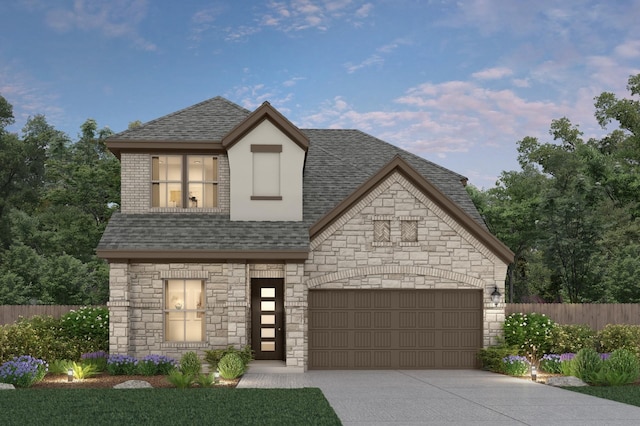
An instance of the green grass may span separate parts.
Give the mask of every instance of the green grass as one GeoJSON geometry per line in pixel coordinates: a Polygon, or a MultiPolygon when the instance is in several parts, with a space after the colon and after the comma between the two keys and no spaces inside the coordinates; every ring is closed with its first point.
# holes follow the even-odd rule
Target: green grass
{"type": "Polygon", "coordinates": [[[622,386],[596,386],[574,387],[563,387],[565,389],[602,398],[616,401],[635,406],[640,406],[640,386],[630,385],[624,385],[622,386]]]}
{"type": "Polygon", "coordinates": [[[21,389],[2,392],[0,399],[0,424],[5,425],[123,425],[128,424],[143,425],[209,425],[214,424],[237,425],[341,425],[340,421],[320,390],[316,388],[291,389],[161,389],[21,389]]]}

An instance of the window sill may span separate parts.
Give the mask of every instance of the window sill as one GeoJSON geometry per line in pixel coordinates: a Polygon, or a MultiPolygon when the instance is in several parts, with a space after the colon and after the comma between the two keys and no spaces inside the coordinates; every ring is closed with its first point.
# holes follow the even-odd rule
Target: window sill
{"type": "Polygon", "coordinates": [[[391,242],[372,242],[372,246],[375,247],[389,247],[393,246],[393,243],[391,242]]]}
{"type": "Polygon", "coordinates": [[[250,199],[253,200],[267,200],[278,201],[282,200],[282,196],[251,196],[250,199]]]}

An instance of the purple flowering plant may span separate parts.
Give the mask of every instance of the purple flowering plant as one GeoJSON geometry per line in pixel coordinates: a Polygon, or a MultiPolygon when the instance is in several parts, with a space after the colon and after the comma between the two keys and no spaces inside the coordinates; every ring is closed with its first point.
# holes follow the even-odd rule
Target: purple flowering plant
{"type": "Polygon", "coordinates": [[[517,355],[510,355],[503,358],[502,361],[502,368],[504,373],[509,375],[516,376],[521,376],[527,373],[531,364],[527,358],[523,356],[517,355]]]}
{"type": "Polygon", "coordinates": [[[149,376],[156,375],[168,375],[170,372],[178,367],[178,361],[172,358],[164,355],[151,354],[144,357],[138,362],[138,371],[140,374],[149,376]]]}
{"type": "Polygon", "coordinates": [[[539,366],[542,371],[553,374],[557,374],[561,373],[561,355],[553,354],[545,354],[540,360],[539,366]]]}
{"type": "Polygon", "coordinates": [[[32,357],[28,355],[22,355],[4,363],[0,367],[0,382],[5,383],[12,384],[17,387],[29,387],[43,379],[48,370],[48,364],[43,360],[32,357]]]}
{"type": "Polygon", "coordinates": [[[115,354],[109,356],[107,360],[107,372],[111,375],[133,375],[137,373],[138,360],[134,357],[127,355],[115,354]]]}

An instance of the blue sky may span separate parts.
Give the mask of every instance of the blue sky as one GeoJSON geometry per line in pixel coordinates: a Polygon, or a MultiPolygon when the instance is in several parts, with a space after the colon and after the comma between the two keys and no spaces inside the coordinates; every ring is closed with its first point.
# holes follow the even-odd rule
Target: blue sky
{"type": "Polygon", "coordinates": [[[463,174],[477,187],[492,187],[501,171],[517,169],[516,141],[530,135],[548,141],[550,120],[566,116],[589,137],[603,134],[593,117],[593,98],[605,90],[628,97],[625,87],[629,75],[640,73],[640,0],[564,1],[494,0],[269,0],[171,1],[149,0],[16,0],[3,4],[0,19],[0,92],[14,107],[16,123],[11,130],[19,132],[29,115],[44,114],[49,122],[75,139],[83,122],[89,117],[117,132],[135,120],[147,121],[218,95],[252,110],[266,100],[301,128],[357,128],[463,174]]]}

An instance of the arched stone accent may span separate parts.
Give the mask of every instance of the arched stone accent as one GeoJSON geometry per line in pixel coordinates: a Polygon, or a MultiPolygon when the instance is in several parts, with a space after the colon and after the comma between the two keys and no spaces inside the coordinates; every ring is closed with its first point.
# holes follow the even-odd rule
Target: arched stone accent
{"type": "Polygon", "coordinates": [[[415,266],[383,265],[378,266],[370,266],[359,268],[353,268],[327,274],[307,280],[307,287],[310,289],[318,288],[324,284],[355,277],[372,275],[393,274],[428,276],[444,279],[460,283],[463,287],[482,288],[487,285],[483,280],[467,275],[451,271],[429,267],[415,266]]]}

